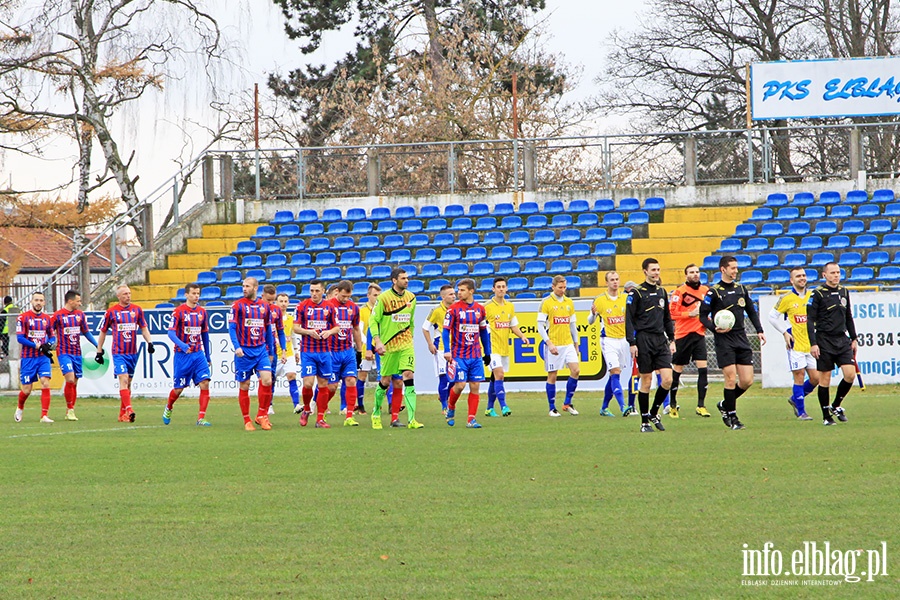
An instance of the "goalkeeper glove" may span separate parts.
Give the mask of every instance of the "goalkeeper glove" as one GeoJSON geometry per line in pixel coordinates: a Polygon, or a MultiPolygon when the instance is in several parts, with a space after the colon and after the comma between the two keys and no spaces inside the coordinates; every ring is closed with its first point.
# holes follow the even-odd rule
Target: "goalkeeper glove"
{"type": "Polygon", "coordinates": [[[96,354],[95,359],[95,360],[98,364],[103,365],[105,361],[104,358],[104,351],[103,349],[99,349],[96,354]]]}

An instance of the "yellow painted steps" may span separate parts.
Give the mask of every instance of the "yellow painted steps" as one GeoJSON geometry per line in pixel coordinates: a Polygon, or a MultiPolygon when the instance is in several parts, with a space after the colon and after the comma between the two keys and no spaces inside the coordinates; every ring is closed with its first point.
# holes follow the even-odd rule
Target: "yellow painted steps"
{"type": "Polygon", "coordinates": [[[218,258],[229,253],[213,253],[209,254],[177,254],[169,255],[167,259],[168,269],[191,269],[199,271],[204,270],[209,270],[217,264],[218,258]]]}
{"type": "Polygon", "coordinates": [[[737,225],[743,223],[743,220],[729,220],[725,221],[708,221],[689,223],[668,222],[648,224],[648,239],[661,238],[688,237],[727,237],[733,234],[737,225]]]}
{"type": "Polygon", "coordinates": [[[179,285],[175,284],[159,285],[135,286],[131,288],[133,301],[139,304],[143,302],[148,304],[149,308],[157,303],[162,302],[169,302],[171,298],[175,297],[179,289],[183,288],[184,284],[179,285]]]}
{"type": "Polygon", "coordinates": [[[735,221],[742,222],[749,218],[756,206],[751,205],[747,206],[709,207],[671,208],[665,210],[664,223],[697,223],[713,221],[735,221]]]}
{"type": "MultiPolygon", "coordinates": [[[[724,237],[678,237],[674,238],[642,239],[632,239],[632,254],[644,257],[652,256],[662,260],[658,255],[669,254],[694,253],[704,253],[709,254],[716,250],[724,237]]],[[[617,258],[628,255],[620,254],[617,258]]]]}
{"type": "Polygon", "coordinates": [[[167,269],[165,270],[152,270],[148,272],[148,282],[151,285],[168,284],[180,284],[182,286],[195,281],[200,270],[196,269],[167,269]]]}
{"type": "MultiPolygon", "coordinates": [[[[687,264],[694,263],[700,265],[708,253],[702,252],[691,252],[669,253],[665,253],[665,262],[662,258],[656,257],[660,262],[661,269],[666,270],[678,269],[682,270],[687,264]]],[[[620,271],[627,271],[642,272],[641,265],[646,256],[639,254],[633,254],[627,255],[623,254],[616,257],[616,268],[620,271]]]]}
{"type": "Polygon", "coordinates": [[[192,238],[187,241],[186,253],[191,254],[217,254],[218,256],[229,254],[235,250],[239,242],[248,238],[192,238]]]}

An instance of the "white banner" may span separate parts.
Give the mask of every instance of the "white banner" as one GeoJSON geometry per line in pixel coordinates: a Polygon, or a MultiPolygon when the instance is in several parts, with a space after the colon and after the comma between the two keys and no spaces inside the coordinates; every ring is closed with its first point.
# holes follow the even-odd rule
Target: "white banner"
{"type": "MultiPolygon", "coordinates": [[[[851,304],[859,342],[857,361],[866,385],[889,384],[900,384],[900,293],[851,292],[851,304]]],[[[777,296],[763,296],[759,302],[761,316],[768,342],[762,349],[763,387],[790,387],[793,382],[791,373],[788,369],[787,354],[783,338],[769,323],[767,317],[777,301],[777,296]]],[[[839,379],[836,368],[832,376],[832,384],[836,385],[839,379]]]]}
{"type": "Polygon", "coordinates": [[[803,118],[894,115],[900,113],[900,57],[881,57],[877,58],[837,59],[758,63],[751,65],[751,111],[753,120],[803,118]]]}

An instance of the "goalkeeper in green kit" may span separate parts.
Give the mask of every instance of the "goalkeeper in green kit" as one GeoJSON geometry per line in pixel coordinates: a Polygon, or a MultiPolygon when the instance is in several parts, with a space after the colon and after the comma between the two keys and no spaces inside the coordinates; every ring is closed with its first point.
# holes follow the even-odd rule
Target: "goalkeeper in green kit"
{"type": "MultiPolygon", "coordinates": [[[[382,429],[381,410],[393,378],[402,376],[404,391],[403,400],[409,412],[409,421],[407,425],[408,429],[418,429],[424,426],[415,419],[416,409],[416,394],[414,384],[415,358],[413,343],[413,333],[416,298],[408,289],[409,276],[404,269],[397,267],[391,271],[392,286],[378,296],[375,307],[372,312],[369,325],[374,351],[381,356],[381,379],[375,393],[375,401],[371,419],[373,429],[382,429]]],[[[403,427],[399,420],[400,397],[391,404],[391,427],[403,427]]]]}

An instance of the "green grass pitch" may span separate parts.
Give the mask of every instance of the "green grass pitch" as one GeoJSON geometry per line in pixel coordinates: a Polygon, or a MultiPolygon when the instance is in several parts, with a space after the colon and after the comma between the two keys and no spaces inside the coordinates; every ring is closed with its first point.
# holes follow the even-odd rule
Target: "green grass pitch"
{"type": "MultiPolygon", "coordinates": [[[[300,429],[286,399],[277,397],[273,431],[243,432],[236,400],[212,402],[208,415],[214,427],[195,428],[196,399],[179,400],[170,426],[161,426],[162,400],[137,400],[134,425],[116,423],[118,400],[79,400],[77,423],[63,422],[62,400],[54,395],[51,425],[39,425],[39,396],[30,397],[23,423],[13,423],[13,398],[3,401],[0,435],[3,471],[0,522],[0,596],[7,598],[784,598],[900,598],[900,531],[896,524],[899,463],[895,386],[853,390],[845,404],[850,422],[823,428],[814,396],[807,399],[814,422],[795,421],[782,391],[765,391],[757,386],[738,401],[746,431],[727,431],[717,414],[705,420],[692,414],[695,389],[681,391],[682,420],[663,419],[666,433],[638,434],[639,418],[600,418],[597,394],[582,392],[575,397],[581,416],[549,419],[542,394],[512,394],[510,418],[479,417],[483,430],[445,426],[434,396],[420,397],[422,430],[371,430],[367,415],[358,429],[342,428],[340,415],[330,415],[333,430],[300,429]],[[769,577],[765,587],[742,586],[742,546],[760,550],[768,540],[787,555],[808,540],[843,550],[888,547],[888,577],[827,587],[780,587],[769,577]]],[[[721,385],[711,386],[709,407],[721,397],[721,385]]]]}

